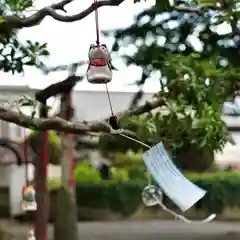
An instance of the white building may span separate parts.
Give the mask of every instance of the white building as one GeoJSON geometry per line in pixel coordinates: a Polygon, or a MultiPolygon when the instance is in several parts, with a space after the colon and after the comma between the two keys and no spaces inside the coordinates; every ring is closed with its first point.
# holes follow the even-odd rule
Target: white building
{"type": "MultiPolygon", "coordinates": [[[[110,109],[106,92],[100,91],[73,91],[73,104],[75,109],[76,117],[75,115],[76,120],[84,120],[88,121],[102,119],[110,115],[110,109]]],[[[232,134],[234,139],[237,144],[235,145],[227,144],[224,149],[223,153],[216,153],[216,159],[219,164],[223,164],[232,163],[236,164],[240,163],[240,146],[239,148],[240,140],[240,132],[233,132],[232,134]]],[[[4,104],[8,101],[16,100],[25,95],[33,95],[36,89],[32,89],[27,86],[1,86],[0,89],[1,94],[0,99],[0,105],[4,104]]],[[[121,112],[127,109],[131,102],[134,92],[110,92],[114,112],[121,112]]],[[[0,121],[0,136],[15,138],[18,137],[22,137],[26,134],[26,130],[16,125],[7,123],[3,121],[0,121]]],[[[240,126],[240,117],[223,116],[228,126],[240,126]]],[[[146,93],[143,98],[141,104],[148,100],[152,100],[153,94],[151,93],[146,93]]],[[[53,110],[55,108],[53,105],[53,110]]]]}

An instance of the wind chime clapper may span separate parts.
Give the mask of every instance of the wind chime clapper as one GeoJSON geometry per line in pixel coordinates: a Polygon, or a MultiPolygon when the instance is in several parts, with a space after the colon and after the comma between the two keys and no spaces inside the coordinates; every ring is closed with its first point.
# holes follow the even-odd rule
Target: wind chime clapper
{"type": "Polygon", "coordinates": [[[109,119],[109,124],[111,127],[111,134],[120,134],[124,131],[123,130],[121,127],[120,122],[116,115],[112,115],[109,119]]]}
{"type": "Polygon", "coordinates": [[[207,223],[213,220],[216,216],[216,214],[212,214],[204,220],[194,221],[190,220],[166,207],[163,202],[163,192],[179,207],[182,212],[184,212],[193,206],[197,202],[205,196],[206,191],[200,188],[196,185],[189,181],[177,168],[173,163],[168,154],[162,142],[151,148],[143,154],[143,158],[148,170],[151,174],[159,186],[159,187],[150,184],[143,189],[142,195],[143,203],[147,206],[152,206],[159,205],[162,209],[175,217],[175,219],[179,219],[187,223],[207,223]]]}

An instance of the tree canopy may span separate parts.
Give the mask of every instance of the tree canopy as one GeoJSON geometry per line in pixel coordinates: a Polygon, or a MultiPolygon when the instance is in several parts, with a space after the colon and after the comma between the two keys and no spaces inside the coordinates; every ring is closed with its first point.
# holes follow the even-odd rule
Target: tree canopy
{"type": "MultiPolygon", "coordinates": [[[[127,66],[133,65],[138,66],[142,73],[140,79],[135,80],[140,89],[130,105],[134,108],[143,94],[142,86],[150,79],[154,79],[159,82],[159,89],[154,98],[162,102],[160,110],[130,119],[137,125],[138,136],[151,144],[155,144],[162,140],[172,153],[174,155],[179,157],[182,166],[186,167],[186,162],[191,162],[196,156],[193,152],[206,157],[206,150],[212,162],[214,157],[210,152],[216,150],[221,150],[228,139],[227,126],[221,119],[222,105],[227,100],[231,100],[239,93],[240,83],[240,40],[239,1],[173,1],[155,1],[157,2],[137,15],[133,24],[126,28],[103,32],[106,36],[114,37],[115,41],[112,48],[113,52],[120,51],[126,46],[132,50],[122,56],[127,66]]],[[[200,163],[204,161],[201,156],[200,163]]]]}
{"type": "MultiPolygon", "coordinates": [[[[221,119],[221,110],[223,102],[233,98],[239,91],[239,81],[240,73],[239,66],[240,44],[239,1],[227,0],[171,1],[167,0],[161,1],[157,0],[154,4],[137,15],[133,24],[126,28],[105,32],[104,35],[114,37],[115,41],[112,48],[113,52],[119,51],[124,46],[132,47],[132,52],[121,57],[125,60],[127,66],[134,65],[138,66],[142,73],[141,78],[136,80],[140,90],[133,101],[128,112],[118,114],[123,126],[128,129],[125,133],[136,136],[150,144],[155,144],[162,139],[174,155],[181,154],[183,149],[201,150],[208,148],[212,150],[221,150],[227,140],[227,127],[221,119]],[[142,86],[151,78],[155,78],[159,83],[159,88],[152,103],[147,103],[143,106],[137,107],[138,100],[143,94],[142,86]],[[159,107],[165,107],[160,110],[150,111],[159,107]]],[[[33,43],[29,40],[22,44],[17,37],[17,33],[22,29],[36,26],[41,23],[44,18],[48,16],[60,22],[71,22],[78,21],[88,16],[97,8],[108,6],[118,6],[125,0],[109,0],[99,1],[95,4],[91,4],[88,8],[78,13],[70,15],[64,9],[65,5],[70,4],[74,0],[63,0],[38,10],[30,16],[25,14],[34,3],[30,0],[26,1],[20,0],[6,0],[1,3],[1,19],[0,30],[1,36],[0,66],[3,71],[22,72],[24,65],[42,67],[41,57],[49,54],[46,43],[33,43]]],[[[20,113],[1,107],[0,112],[1,119],[18,124],[22,126],[40,130],[46,130],[50,129],[78,133],[109,132],[110,128],[104,119],[100,122],[85,122],[71,123],[59,118],[47,119],[32,118],[20,113]]]]}

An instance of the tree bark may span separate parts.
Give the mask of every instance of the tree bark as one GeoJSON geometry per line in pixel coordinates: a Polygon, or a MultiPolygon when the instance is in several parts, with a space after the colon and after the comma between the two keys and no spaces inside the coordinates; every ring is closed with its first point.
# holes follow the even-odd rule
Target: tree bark
{"type": "MultiPolygon", "coordinates": [[[[43,138],[42,136],[43,141],[41,146],[42,150],[40,154],[36,154],[35,165],[35,183],[36,195],[37,209],[36,213],[35,230],[35,234],[36,240],[46,240],[47,238],[47,230],[48,218],[49,206],[47,186],[47,163],[44,163],[44,152],[48,152],[48,144],[49,143],[45,142],[46,138],[44,136],[49,133],[42,132],[43,138]]],[[[46,103],[42,105],[40,109],[40,113],[41,117],[47,117],[47,110],[46,103]]]]}
{"type": "Polygon", "coordinates": [[[36,215],[35,230],[35,234],[36,240],[46,240],[47,229],[48,217],[49,204],[48,199],[47,184],[47,180],[45,174],[42,158],[39,156],[37,156],[35,162],[35,182],[37,209],[36,215]]]}
{"type": "MultiPolygon", "coordinates": [[[[57,240],[78,240],[77,221],[77,209],[75,197],[75,186],[73,176],[73,154],[74,150],[73,141],[73,136],[65,133],[62,137],[62,150],[61,165],[62,169],[61,178],[61,187],[58,192],[56,208],[56,216],[54,230],[54,239],[57,240]]],[[[72,110],[70,105],[69,96],[70,95],[62,97],[61,106],[62,117],[64,116],[66,120],[70,120],[72,114],[72,110]]]]}

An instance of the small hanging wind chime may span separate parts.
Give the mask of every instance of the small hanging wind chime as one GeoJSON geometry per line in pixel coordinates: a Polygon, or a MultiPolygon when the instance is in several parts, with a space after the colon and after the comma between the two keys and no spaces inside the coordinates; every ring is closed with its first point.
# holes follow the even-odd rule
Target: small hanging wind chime
{"type": "MultiPolygon", "coordinates": [[[[96,7],[95,14],[96,36],[96,44],[92,44],[90,45],[88,57],[89,57],[89,62],[86,76],[89,83],[94,84],[105,84],[111,113],[111,115],[109,119],[109,124],[111,125],[112,129],[112,133],[120,133],[121,131],[120,125],[118,120],[115,114],[114,113],[111,101],[110,95],[107,84],[112,81],[112,70],[111,57],[108,49],[106,45],[104,44],[100,44],[99,23],[98,10],[96,7]]],[[[97,0],[94,0],[94,4],[97,5],[97,0]]]]}

